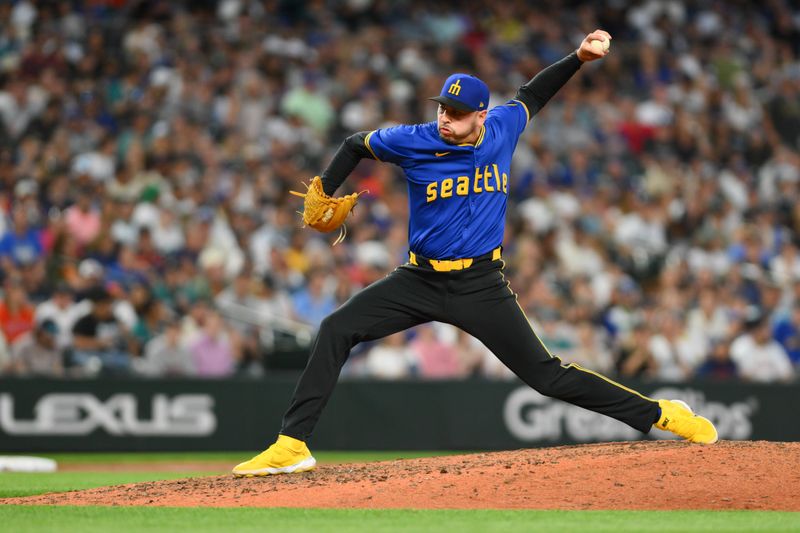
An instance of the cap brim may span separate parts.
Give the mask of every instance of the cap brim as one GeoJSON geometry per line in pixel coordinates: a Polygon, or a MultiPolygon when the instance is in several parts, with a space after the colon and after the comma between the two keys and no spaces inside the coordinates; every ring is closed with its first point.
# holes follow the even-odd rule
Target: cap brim
{"type": "Polygon", "coordinates": [[[439,103],[456,109],[461,111],[468,112],[478,111],[470,107],[462,102],[455,100],[445,96],[438,96],[432,97],[428,99],[439,103]]]}

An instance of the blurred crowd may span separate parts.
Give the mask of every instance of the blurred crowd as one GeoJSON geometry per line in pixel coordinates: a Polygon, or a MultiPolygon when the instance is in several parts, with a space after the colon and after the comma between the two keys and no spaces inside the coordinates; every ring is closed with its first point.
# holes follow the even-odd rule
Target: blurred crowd
{"type": "MultiPolygon", "coordinates": [[[[407,261],[407,195],[402,173],[392,166],[364,160],[339,192],[369,189],[350,219],[344,244],[300,226],[300,201],[287,193],[320,172],[344,138],[352,132],[435,119],[435,103],[427,101],[450,72],[470,71],[490,84],[493,106],[504,102],[535,73],[574,50],[588,32],[602,27],[614,37],[608,57],[584,67],[536,117],[521,138],[513,162],[504,253],[506,273],[536,331],[553,354],[612,376],[681,381],[694,378],[791,381],[800,361],[800,8],[787,0],[721,2],[712,0],[437,2],[411,0],[126,2],[121,0],[49,1],[20,0],[0,3],[0,332],[0,373],[23,375],[261,376],[282,353],[301,361],[319,321],[355,292],[407,261]]],[[[401,378],[511,377],[505,367],[477,341],[445,324],[430,324],[354,349],[344,375],[401,378]]]]}

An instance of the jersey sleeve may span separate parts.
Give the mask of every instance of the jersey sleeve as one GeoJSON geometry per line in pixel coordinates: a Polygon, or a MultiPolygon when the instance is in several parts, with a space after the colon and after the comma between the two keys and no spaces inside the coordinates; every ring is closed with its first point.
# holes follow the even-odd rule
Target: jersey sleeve
{"type": "Polygon", "coordinates": [[[522,102],[518,100],[511,100],[505,104],[497,106],[489,111],[486,122],[488,127],[496,127],[506,135],[517,137],[522,134],[530,118],[529,112],[527,106],[522,102]]]}
{"type": "Polygon", "coordinates": [[[378,160],[385,162],[393,163],[402,166],[404,162],[413,157],[415,144],[414,126],[400,125],[392,127],[373,131],[367,134],[364,141],[371,154],[378,160]]]}

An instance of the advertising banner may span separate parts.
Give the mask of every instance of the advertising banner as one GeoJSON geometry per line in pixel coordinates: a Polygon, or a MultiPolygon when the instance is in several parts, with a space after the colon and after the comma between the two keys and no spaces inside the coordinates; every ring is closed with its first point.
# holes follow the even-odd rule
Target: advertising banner
{"type": "MultiPolygon", "coordinates": [[[[135,450],[257,450],[271,443],[279,430],[281,418],[294,388],[294,379],[204,381],[200,380],[81,380],[71,381],[7,379],[0,382],[0,452],[135,450]]],[[[417,382],[344,381],[340,383],[309,444],[316,449],[420,450],[477,450],[508,449],[648,438],[670,438],[669,434],[655,430],[646,436],[618,421],[544,396],[518,382],[457,381],[417,382]]],[[[758,385],[739,383],[691,383],[687,384],[633,383],[634,387],[650,397],[682,399],[717,425],[721,439],[800,441],[800,425],[795,414],[800,410],[800,385],[758,385]]]]}

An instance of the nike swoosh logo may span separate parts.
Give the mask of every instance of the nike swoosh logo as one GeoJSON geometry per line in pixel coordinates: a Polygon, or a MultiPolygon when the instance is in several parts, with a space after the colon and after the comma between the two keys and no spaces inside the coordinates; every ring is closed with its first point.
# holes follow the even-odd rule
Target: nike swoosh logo
{"type": "Polygon", "coordinates": [[[435,156],[437,157],[441,157],[451,153],[452,152],[435,152],[435,156]]]}

